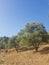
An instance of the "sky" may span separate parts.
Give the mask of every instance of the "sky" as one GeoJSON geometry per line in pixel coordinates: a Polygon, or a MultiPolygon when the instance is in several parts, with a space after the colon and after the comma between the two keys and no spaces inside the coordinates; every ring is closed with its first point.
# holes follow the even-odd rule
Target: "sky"
{"type": "Polygon", "coordinates": [[[48,18],[49,14],[49,0],[0,0],[0,36],[10,36],[17,35],[20,30],[24,28],[25,25],[29,22],[39,22],[43,23],[43,24],[48,32],[49,30],[49,16],[48,18]]]}

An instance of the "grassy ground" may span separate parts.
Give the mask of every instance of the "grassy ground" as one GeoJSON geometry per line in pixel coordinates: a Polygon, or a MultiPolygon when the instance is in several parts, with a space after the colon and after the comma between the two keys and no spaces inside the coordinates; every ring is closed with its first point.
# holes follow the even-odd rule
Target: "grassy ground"
{"type": "Polygon", "coordinates": [[[34,50],[30,50],[17,53],[15,50],[5,53],[6,52],[0,52],[0,65],[49,65],[49,45],[43,45],[39,48],[39,52],[35,53],[34,50]]]}

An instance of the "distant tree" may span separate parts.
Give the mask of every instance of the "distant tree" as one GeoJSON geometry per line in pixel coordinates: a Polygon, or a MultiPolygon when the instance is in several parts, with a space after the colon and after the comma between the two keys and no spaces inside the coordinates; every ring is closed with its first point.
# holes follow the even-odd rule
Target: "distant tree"
{"type": "Polygon", "coordinates": [[[47,32],[47,38],[49,44],[49,32],[47,32]]]}
{"type": "Polygon", "coordinates": [[[4,37],[0,37],[0,49],[3,49],[7,48],[8,44],[8,40],[9,38],[5,36],[4,37]]]}
{"type": "Polygon", "coordinates": [[[16,46],[15,37],[11,37],[10,39],[9,37],[8,44],[9,47],[7,48],[13,48],[14,47],[15,49],[16,46]]]}

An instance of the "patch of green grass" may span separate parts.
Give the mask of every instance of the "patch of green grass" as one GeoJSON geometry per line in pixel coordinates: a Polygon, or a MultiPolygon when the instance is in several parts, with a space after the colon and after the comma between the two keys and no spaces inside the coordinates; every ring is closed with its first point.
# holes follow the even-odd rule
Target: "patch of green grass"
{"type": "Polygon", "coordinates": [[[2,60],[0,60],[0,64],[4,64],[4,61],[2,60]]]}

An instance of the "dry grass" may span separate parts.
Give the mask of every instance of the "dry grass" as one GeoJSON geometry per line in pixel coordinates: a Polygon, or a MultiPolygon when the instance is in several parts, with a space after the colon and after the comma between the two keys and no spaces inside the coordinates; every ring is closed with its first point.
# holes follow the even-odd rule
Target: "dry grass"
{"type": "Polygon", "coordinates": [[[0,52],[0,65],[49,65],[49,45],[43,45],[39,48],[39,52],[35,53],[34,54],[34,50],[30,50],[22,52],[17,53],[15,50],[10,52],[4,53],[6,52],[0,52]]]}

